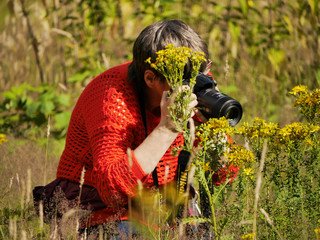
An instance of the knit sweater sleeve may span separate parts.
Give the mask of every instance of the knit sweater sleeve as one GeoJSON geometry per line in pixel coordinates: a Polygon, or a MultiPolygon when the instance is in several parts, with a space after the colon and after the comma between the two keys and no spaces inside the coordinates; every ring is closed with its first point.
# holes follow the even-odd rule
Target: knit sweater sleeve
{"type": "Polygon", "coordinates": [[[83,106],[82,111],[84,117],[87,130],[92,151],[93,161],[92,181],[95,187],[99,192],[101,198],[110,207],[118,207],[124,206],[127,202],[127,196],[133,196],[133,192],[138,180],[143,179],[146,175],[135,158],[131,150],[132,159],[128,159],[128,148],[132,149],[136,148],[139,143],[139,130],[138,105],[134,93],[120,72],[110,70],[103,75],[94,80],[94,83],[86,89],[87,93],[83,95],[88,97],[84,101],[86,106],[83,106]]]}

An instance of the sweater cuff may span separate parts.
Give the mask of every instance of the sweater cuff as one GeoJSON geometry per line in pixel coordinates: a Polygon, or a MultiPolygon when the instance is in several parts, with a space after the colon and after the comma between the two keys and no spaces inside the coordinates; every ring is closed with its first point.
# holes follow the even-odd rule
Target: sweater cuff
{"type": "Polygon", "coordinates": [[[141,167],[139,163],[138,162],[135,157],[134,152],[135,151],[131,150],[132,164],[131,171],[132,169],[132,171],[139,180],[141,180],[145,177],[147,176],[147,175],[141,167]]]}

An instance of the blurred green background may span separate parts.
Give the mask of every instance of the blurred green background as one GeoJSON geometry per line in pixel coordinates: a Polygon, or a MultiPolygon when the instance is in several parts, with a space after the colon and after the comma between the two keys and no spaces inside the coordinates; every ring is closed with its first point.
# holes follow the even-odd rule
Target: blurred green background
{"type": "Polygon", "coordinates": [[[237,0],[200,1],[190,0],[146,0],[142,1],[114,0],[97,1],[91,0],[44,0],[40,1],[22,0],[3,0],[0,5],[0,88],[2,93],[0,97],[0,132],[10,132],[15,136],[44,136],[46,131],[37,131],[33,126],[46,127],[50,114],[53,134],[58,138],[63,138],[73,106],[81,91],[93,77],[108,68],[132,59],[132,46],[135,39],[143,28],[157,21],[165,19],[181,19],[193,27],[208,44],[213,65],[212,72],[219,85],[221,91],[239,100],[244,108],[243,121],[248,121],[257,116],[272,121],[278,122],[283,125],[297,119],[297,115],[292,109],[293,99],[288,96],[288,92],[294,85],[305,84],[311,89],[319,87],[320,79],[320,51],[319,0],[273,0],[259,1],[237,0]]]}

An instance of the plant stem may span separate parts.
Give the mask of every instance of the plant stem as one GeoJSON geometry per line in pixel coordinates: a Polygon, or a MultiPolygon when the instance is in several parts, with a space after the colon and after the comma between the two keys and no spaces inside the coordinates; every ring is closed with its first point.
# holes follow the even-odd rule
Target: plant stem
{"type": "Polygon", "coordinates": [[[215,239],[219,240],[218,234],[216,222],[215,212],[214,203],[211,195],[210,190],[205,177],[203,171],[200,170],[200,182],[202,183],[208,197],[210,205],[211,211],[211,220],[214,227],[215,237],[215,239]]]}

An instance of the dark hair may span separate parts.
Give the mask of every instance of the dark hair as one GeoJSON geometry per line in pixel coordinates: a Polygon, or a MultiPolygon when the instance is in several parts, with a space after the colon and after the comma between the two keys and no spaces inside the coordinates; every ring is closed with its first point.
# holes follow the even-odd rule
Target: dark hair
{"type": "MultiPolygon", "coordinates": [[[[146,70],[151,69],[150,64],[144,62],[150,56],[153,63],[157,57],[156,52],[165,48],[168,44],[172,44],[176,47],[184,46],[189,48],[194,51],[203,52],[207,61],[209,56],[207,45],[194,30],[181,20],[165,20],[163,21],[157,22],[145,28],[140,34],[136,40],[133,47],[133,61],[130,65],[128,75],[133,82],[138,93],[141,93],[145,87],[144,74],[146,70]]],[[[186,78],[190,76],[190,64],[186,64],[184,76],[186,78]]],[[[206,67],[205,61],[200,67],[200,71],[204,71],[206,67]]]]}

